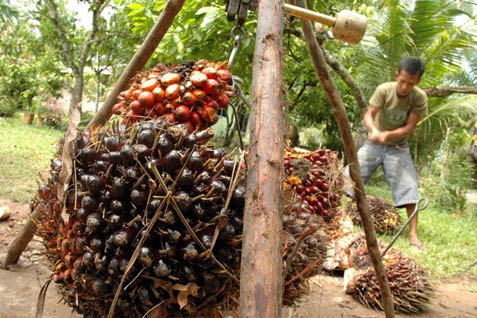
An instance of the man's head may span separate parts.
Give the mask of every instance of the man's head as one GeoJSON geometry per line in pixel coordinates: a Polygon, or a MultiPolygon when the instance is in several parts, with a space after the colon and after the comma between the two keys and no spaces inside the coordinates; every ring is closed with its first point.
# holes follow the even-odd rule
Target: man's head
{"type": "Polygon", "coordinates": [[[408,95],[412,90],[419,82],[425,70],[425,65],[422,59],[415,57],[408,57],[401,59],[398,69],[396,73],[397,88],[397,92],[398,96],[404,97],[408,95]]]}

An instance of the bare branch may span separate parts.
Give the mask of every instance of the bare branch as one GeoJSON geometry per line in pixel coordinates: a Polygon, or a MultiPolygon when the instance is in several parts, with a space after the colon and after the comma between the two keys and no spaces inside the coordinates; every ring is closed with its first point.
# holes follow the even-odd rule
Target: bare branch
{"type": "Polygon", "coordinates": [[[424,89],[428,97],[447,97],[454,93],[473,94],[477,94],[477,86],[468,86],[456,87],[452,87],[445,85],[443,86],[427,88],[424,89]]]}
{"type": "Polygon", "coordinates": [[[78,66],[75,64],[71,48],[67,40],[65,32],[61,24],[60,19],[58,12],[58,8],[54,0],[46,0],[45,3],[48,9],[50,16],[50,18],[54,24],[59,38],[60,39],[62,52],[65,57],[66,61],[71,69],[72,69],[75,75],[77,76],[79,72],[78,70],[78,66]]]}

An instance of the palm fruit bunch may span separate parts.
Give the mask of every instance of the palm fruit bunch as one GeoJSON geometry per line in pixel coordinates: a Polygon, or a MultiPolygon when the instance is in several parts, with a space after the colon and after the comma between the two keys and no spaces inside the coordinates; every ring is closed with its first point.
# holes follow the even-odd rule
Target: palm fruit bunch
{"type": "Polygon", "coordinates": [[[204,60],[195,62],[186,62],[182,64],[169,67],[161,63],[154,68],[136,75],[128,89],[120,93],[115,104],[112,109],[114,114],[122,116],[125,124],[132,124],[140,120],[157,119],[163,119],[171,123],[182,123],[192,132],[197,129],[202,130],[218,122],[217,110],[227,107],[232,90],[231,84],[232,74],[227,69],[227,63],[223,62],[215,63],[204,60]]]}
{"type": "MultiPolygon", "coordinates": [[[[326,248],[327,242],[324,233],[322,232],[323,224],[322,218],[312,213],[308,210],[302,208],[302,203],[295,197],[286,200],[285,207],[283,213],[283,230],[281,254],[284,263],[283,272],[284,277],[283,290],[283,304],[287,306],[293,305],[301,295],[305,294],[308,290],[308,278],[318,274],[322,269],[322,264],[326,254],[326,248]]],[[[284,190],[287,191],[287,185],[284,190]]]]}
{"type": "MultiPolygon", "coordinates": [[[[394,206],[384,199],[371,195],[367,195],[368,202],[369,206],[369,210],[370,214],[373,219],[374,226],[377,233],[382,234],[392,234],[399,229],[402,225],[401,220],[399,214],[397,210],[394,206]]],[[[349,212],[348,212],[351,217],[354,225],[362,226],[361,222],[361,218],[358,211],[355,203],[350,205],[349,212]]]]}
{"type": "Polygon", "coordinates": [[[320,215],[328,222],[332,220],[340,204],[341,196],[343,192],[342,163],[338,158],[338,153],[327,149],[311,151],[297,151],[293,149],[286,149],[284,161],[285,170],[287,177],[287,183],[291,185],[293,189],[297,194],[297,198],[301,201],[304,209],[310,210],[313,214],[320,215]]]}
{"type": "Polygon", "coordinates": [[[112,123],[92,134],[82,133],[74,140],[71,180],[65,184],[60,181],[61,161],[52,161],[51,176],[46,185],[41,186],[31,207],[41,210],[42,218],[38,233],[43,239],[53,272],[53,279],[59,288],[65,302],[87,317],[106,317],[116,295],[114,317],[141,317],[156,305],[162,303],[162,309],[167,310],[170,317],[201,316],[208,308],[220,306],[236,288],[240,267],[241,239],[244,201],[243,169],[236,169],[240,165],[224,150],[203,144],[214,134],[209,130],[191,133],[183,126],[170,126],[165,120],[151,120],[127,126],[112,123]],[[63,187],[64,201],[58,198],[63,187]]]}
{"type": "MultiPolygon", "coordinates": [[[[433,295],[433,288],[428,279],[424,270],[418,266],[415,260],[403,256],[397,253],[392,253],[386,255],[383,259],[391,292],[393,296],[395,310],[402,313],[417,313],[422,311],[433,295]]],[[[367,267],[365,270],[357,271],[346,285],[346,289],[347,293],[351,294],[361,303],[371,308],[383,310],[383,308],[379,285],[373,267],[367,267]]]]}

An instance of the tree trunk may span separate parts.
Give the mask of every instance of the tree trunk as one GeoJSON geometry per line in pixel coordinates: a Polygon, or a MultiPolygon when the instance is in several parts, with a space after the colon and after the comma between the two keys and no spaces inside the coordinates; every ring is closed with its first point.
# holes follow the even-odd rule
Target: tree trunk
{"type": "Polygon", "coordinates": [[[282,93],[283,23],[283,1],[263,0],[258,3],[258,21],[256,35],[256,43],[253,67],[251,126],[246,199],[245,205],[240,288],[240,306],[239,310],[241,318],[281,318],[282,286],[282,267],[280,251],[282,224],[283,143],[283,113],[281,97],[282,93]]]}
{"type": "Polygon", "coordinates": [[[477,94],[477,86],[471,86],[453,87],[446,85],[438,87],[426,88],[424,90],[428,96],[429,97],[447,97],[454,93],[473,94],[477,94]]]}
{"type": "Polygon", "coordinates": [[[36,223],[31,220],[38,220],[40,212],[36,210],[31,214],[30,218],[22,229],[18,236],[11,242],[8,248],[7,254],[4,261],[2,265],[2,269],[8,269],[9,265],[17,263],[20,256],[25,249],[26,248],[36,232],[37,228],[36,223]]]}
{"type": "Polygon", "coordinates": [[[82,108],[83,88],[84,82],[83,75],[83,71],[81,70],[75,78],[75,83],[72,90],[72,97],[70,107],[70,113],[75,108],[79,109],[81,113],[82,112],[82,108]]]}
{"type": "Polygon", "coordinates": [[[111,91],[103,105],[90,122],[86,128],[90,128],[93,126],[101,126],[105,124],[112,115],[112,108],[115,103],[120,92],[126,88],[130,79],[138,72],[142,69],[160,42],[172,23],[175,17],[182,7],[185,1],[186,0],[169,0],[162,12],[158,20],[148,34],[146,38],[122,73],[120,77],[111,91]]]}
{"type": "MultiPolygon", "coordinates": [[[[388,283],[384,266],[382,262],[380,252],[378,246],[373,222],[369,213],[369,208],[364,187],[360,173],[359,164],[349,122],[347,116],[343,101],[326,67],[326,61],[320,46],[317,41],[310,21],[302,20],[302,26],[313,64],[318,77],[333,107],[333,111],[338,123],[339,129],[343,140],[346,157],[349,163],[351,177],[355,184],[355,189],[354,193],[364,230],[368,249],[376,274],[379,283],[385,314],[387,318],[394,317],[393,298],[388,283]]],[[[302,0],[296,0],[297,5],[306,8],[306,3],[302,0]]]]}

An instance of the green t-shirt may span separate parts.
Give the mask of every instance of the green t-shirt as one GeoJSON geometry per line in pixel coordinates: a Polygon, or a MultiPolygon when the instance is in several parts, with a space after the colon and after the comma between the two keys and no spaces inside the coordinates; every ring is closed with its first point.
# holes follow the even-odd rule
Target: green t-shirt
{"type": "MultiPolygon", "coordinates": [[[[423,90],[415,86],[411,92],[406,98],[398,98],[396,91],[397,82],[388,82],[378,86],[370,100],[370,105],[380,109],[373,120],[380,131],[388,131],[397,129],[406,125],[409,116],[411,112],[421,115],[427,113],[427,95],[423,90]]],[[[387,145],[395,145],[405,141],[406,137],[387,141],[387,145]]]]}

